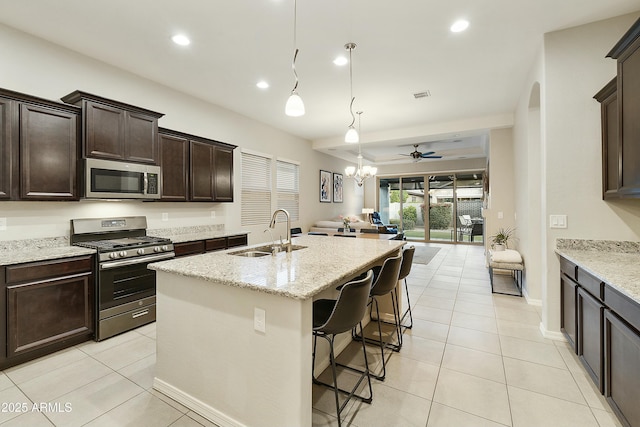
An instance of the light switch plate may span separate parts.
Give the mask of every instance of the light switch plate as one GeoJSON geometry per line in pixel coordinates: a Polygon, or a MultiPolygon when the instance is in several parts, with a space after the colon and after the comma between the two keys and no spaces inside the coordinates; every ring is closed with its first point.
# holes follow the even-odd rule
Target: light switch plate
{"type": "Polygon", "coordinates": [[[7,227],[7,218],[0,218],[0,231],[6,231],[7,227]]]}
{"type": "Polygon", "coordinates": [[[550,215],[550,228],[567,228],[567,215],[550,215]]]}
{"type": "Polygon", "coordinates": [[[162,221],[168,221],[169,218],[168,213],[162,213],[162,221]]]}

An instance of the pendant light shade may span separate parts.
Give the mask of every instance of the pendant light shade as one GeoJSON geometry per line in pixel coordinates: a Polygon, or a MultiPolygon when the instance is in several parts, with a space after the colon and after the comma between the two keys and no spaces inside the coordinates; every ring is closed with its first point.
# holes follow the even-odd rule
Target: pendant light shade
{"type": "Polygon", "coordinates": [[[305,114],[305,109],[303,101],[299,94],[294,90],[289,97],[286,103],[285,110],[285,115],[293,117],[297,117],[301,116],[305,114]]]}
{"type": "MultiPolygon", "coordinates": [[[[359,142],[358,134],[353,127],[353,130],[357,139],[358,147],[357,166],[349,166],[345,168],[345,175],[349,178],[353,178],[356,182],[359,187],[361,187],[366,179],[370,178],[376,175],[378,168],[367,165],[363,165],[363,158],[361,152],[361,146],[359,142]]],[[[355,112],[358,114],[358,130],[360,130],[360,123],[362,111],[355,112]]],[[[347,136],[349,136],[349,132],[353,126],[350,126],[350,130],[347,132],[347,136]]]]}
{"type": "Polygon", "coordinates": [[[350,113],[352,117],[352,121],[345,135],[345,143],[359,143],[359,136],[358,131],[354,128],[355,120],[355,116],[353,112],[353,104],[355,100],[355,97],[353,97],[353,89],[352,66],[352,50],[356,48],[356,43],[348,43],[344,46],[349,52],[349,64],[350,86],[350,113]]]}
{"type": "Polygon", "coordinates": [[[294,0],[294,28],[293,32],[294,52],[292,63],[292,69],[295,79],[295,83],[290,95],[285,106],[285,115],[293,117],[298,117],[305,114],[305,108],[302,99],[297,91],[298,84],[299,82],[295,64],[298,53],[296,34],[297,30],[297,0],[294,0]]]}

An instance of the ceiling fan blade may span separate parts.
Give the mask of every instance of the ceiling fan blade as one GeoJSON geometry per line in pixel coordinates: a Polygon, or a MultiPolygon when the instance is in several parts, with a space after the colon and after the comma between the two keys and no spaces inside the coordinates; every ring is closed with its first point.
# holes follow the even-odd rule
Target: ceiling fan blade
{"type": "Polygon", "coordinates": [[[424,158],[433,154],[435,154],[435,152],[434,151],[431,151],[423,153],[419,154],[424,158]]]}
{"type": "Polygon", "coordinates": [[[422,156],[422,158],[427,158],[438,159],[443,157],[439,155],[438,155],[430,155],[426,156],[422,156]]]}

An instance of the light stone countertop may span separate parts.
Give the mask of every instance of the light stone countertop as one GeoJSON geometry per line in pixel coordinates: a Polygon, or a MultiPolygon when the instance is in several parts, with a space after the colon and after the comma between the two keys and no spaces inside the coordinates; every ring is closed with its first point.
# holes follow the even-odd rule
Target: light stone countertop
{"type": "Polygon", "coordinates": [[[575,263],[586,271],[640,304],[640,242],[601,241],[558,239],[556,253],[575,263]]]}
{"type": "Polygon", "coordinates": [[[248,249],[243,248],[186,257],[150,264],[149,268],[159,271],[223,284],[229,286],[241,287],[301,300],[308,299],[328,288],[343,283],[365,267],[398,251],[407,242],[394,240],[361,239],[326,236],[303,236],[292,239],[294,245],[307,247],[290,253],[282,252],[275,255],[251,258],[233,255],[228,253],[248,249]]]}
{"type": "Polygon", "coordinates": [[[28,239],[23,240],[3,241],[0,242],[0,265],[4,266],[8,265],[47,260],[72,257],[77,256],[95,254],[95,249],[83,248],[69,245],[69,240],[65,237],[58,237],[56,238],[28,239]]]}

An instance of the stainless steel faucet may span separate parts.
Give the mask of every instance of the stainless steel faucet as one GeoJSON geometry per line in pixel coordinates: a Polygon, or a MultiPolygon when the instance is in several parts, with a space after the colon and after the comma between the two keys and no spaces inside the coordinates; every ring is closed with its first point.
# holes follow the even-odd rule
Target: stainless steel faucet
{"type": "Polygon", "coordinates": [[[288,211],[284,209],[276,209],[273,214],[271,222],[269,228],[273,229],[275,228],[276,220],[279,212],[285,213],[287,224],[287,238],[286,242],[282,242],[283,245],[286,245],[286,252],[292,252],[291,231],[291,224],[290,215],[288,211]]]}

